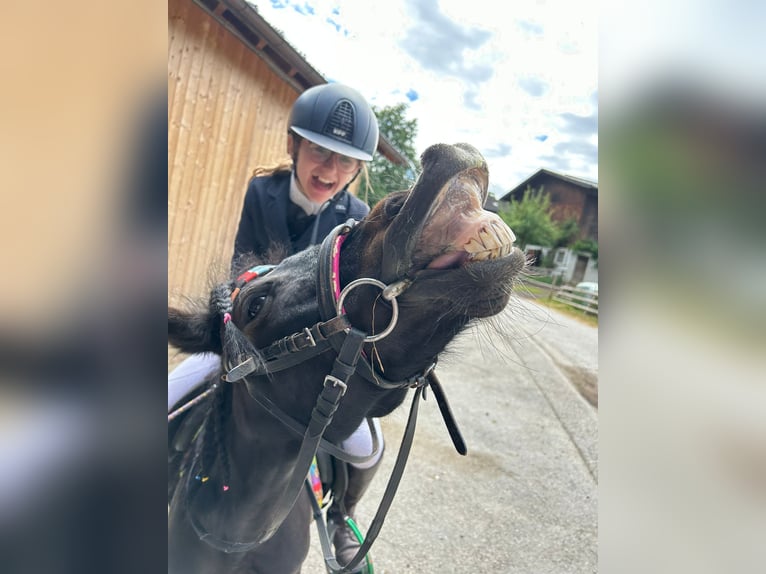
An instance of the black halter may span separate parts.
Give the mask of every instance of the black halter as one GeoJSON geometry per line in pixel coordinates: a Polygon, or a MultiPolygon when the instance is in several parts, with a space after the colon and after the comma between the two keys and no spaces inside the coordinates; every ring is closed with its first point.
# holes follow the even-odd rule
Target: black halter
{"type": "MultiPolygon", "coordinates": [[[[355,223],[353,219],[335,228],[320,246],[317,291],[321,322],[277,341],[259,351],[261,362],[252,357],[228,371],[223,378],[230,383],[248,376],[264,375],[287,369],[331,349],[340,352],[344,339],[344,334],[349,332],[351,327],[339,304],[342,297],[338,272],[338,264],[341,245],[355,223]]],[[[427,385],[426,379],[435,366],[435,362],[421,372],[399,381],[389,381],[366,361],[357,364],[356,373],[380,388],[390,390],[427,385]]],[[[232,296],[233,300],[246,283],[271,271],[274,266],[257,266],[239,276],[232,296]]],[[[395,305],[395,298],[403,289],[403,283],[386,286],[374,280],[368,279],[360,281],[379,284],[384,291],[384,296],[395,305]]],[[[384,335],[378,335],[374,337],[365,337],[365,341],[380,340],[384,335]]]]}
{"type": "MultiPolygon", "coordinates": [[[[434,372],[435,362],[421,372],[401,381],[388,381],[366,361],[359,361],[364,343],[387,335],[396,323],[396,313],[385,333],[371,337],[351,326],[341,306],[346,292],[354,287],[353,282],[340,291],[339,258],[341,245],[356,222],[350,221],[336,227],[320,246],[317,290],[321,321],[259,350],[260,361],[252,356],[222,375],[223,381],[234,382],[244,379],[249,395],[289,429],[303,437],[293,476],[284,492],[300,492],[316,452],[320,448],[337,458],[354,463],[366,462],[378,454],[378,438],[372,425],[373,453],[365,457],[352,456],[322,438],[345,392],[348,381],[355,372],[378,387],[388,390],[411,387],[416,389],[399,452],[382,500],[365,539],[352,561],[346,566],[339,565],[332,554],[326,529],[320,527],[320,539],[328,568],[335,574],[351,573],[365,556],[379,533],[404,471],[414,434],[420,397],[425,398],[425,386],[431,387],[456,449],[461,454],[466,454],[467,449],[455,422],[441,386],[434,372]],[[261,392],[254,378],[287,369],[329,350],[334,350],[337,354],[331,373],[326,376],[308,425],[303,424],[285,413],[261,392]]],[[[262,540],[246,543],[220,540],[204,532],[189,513],[190,520],[199,537],[216,548],[227,553],[249,551],[258,546],[262,540]]],[[[375,280],[364,279],[357,281],[372,282],[383,289],[384,295],[396,310],[396,296],[409,285],[406,281],[387,286],[375,280]]],[[[233,300],[247,282],[272,270],[270,266],[250,269],[238,278],[232,296],[233,300]]],[[[285,495],[284,502],[263,540],[269,537],[279,526],[292,508],[295,498],[285,495]]]]}
{"type": "MultiPolygon", "coordinates": [[[[339,353],[343,345],[344,335],[352,328],[340,305],[343,294],[340,288],[339,266],[340,250],[346,236],[357,222],[350,218],[346,223],[338,226],[325,238],[320,246],[317,279],[317,293],[321,322],[277,341],[259,351],[262,361],[257,361],[252,357],[225,374],[222,379],[232,382],[248,376],[264,375],[284,370],[331,349],[339,353]]],[[[361,361],[356,364],[355,372],[373,384],[383,389],[389,390],[430,386],[432,390],[456,450],[463,456],[468,452],[441,385],[434,371],[436,360],[421,372],[396,382],[388,380],[366,361],[361,361]]],[[[274,405],[259,391],[255,385],[246,379],[249,394],[272,414],[297,433],[302,434],[306,427],[274,405]]],[[[360,463],[367,462],[377,455],[377,437],[373,430],[373,453],[366,457],[353,457],[322,438],[322,449],[345,462],[360,463]]],[[[262,266],[251,269],[239,276],[232,299],[248,281],[270,272],[273,266],[262,266]]],[[[405,280],[383,287],[384,296],[395,305],[397,296],[409,285],[409,280],[405,280]]]]}

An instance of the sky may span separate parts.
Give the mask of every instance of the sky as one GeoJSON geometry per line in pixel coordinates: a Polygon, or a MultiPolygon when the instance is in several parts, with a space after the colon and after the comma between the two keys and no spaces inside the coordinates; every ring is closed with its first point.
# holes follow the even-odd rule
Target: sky
{"type": "Polygon", "coordinates": [[[766,93],[766,67],[763,56],[766,45],[764,31],[766,27],[766,3],[748,0],[644,0],[639,3],[632,0],[610,0],[600,5],[599,50],[599,85],[603,113],[604,101],[618,105],[631,104],[637,98],[641,98],[645,88],[673,82],[685,82],[708,94],[749,106],[763,107],[766,93]]]}
{"type": "Polygon", "coordinates": [[[547,1],[500,3],[495,0],[389,0],[382,2],[351,0],[266,0],[253,2],[261,15],[325,78],[352,86],[377,108],[407,103],[407,120],[417,119],[418,132],[413,142],[419,155],[431,144],[467,142],[477,147],[489,163],[490,191],[498,198],[541,168],[594,181],[598,181],[598,1],[547,1]]]}

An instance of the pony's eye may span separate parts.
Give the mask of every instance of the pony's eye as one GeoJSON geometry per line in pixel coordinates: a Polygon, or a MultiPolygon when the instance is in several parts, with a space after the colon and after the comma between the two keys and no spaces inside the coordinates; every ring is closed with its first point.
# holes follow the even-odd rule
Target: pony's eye
{"type": "Polygon", "coordinates": [[[249,319],[254,319],[263,307],[267,299],[266,295],[261,295],[252,297],[248,304],[247,312],[249,319]]]}

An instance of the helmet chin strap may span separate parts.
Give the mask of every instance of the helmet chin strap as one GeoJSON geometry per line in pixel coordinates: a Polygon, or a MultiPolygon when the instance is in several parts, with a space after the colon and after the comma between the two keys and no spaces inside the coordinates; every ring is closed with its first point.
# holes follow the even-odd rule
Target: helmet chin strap
{"type": "Polygon", "coordinates": [[[353,178],[344,186],[343,190],[347,190],[350,185],[356,180],[360,173],[361,173],[362,169],[361,167],[358,168],[353,178]]]}

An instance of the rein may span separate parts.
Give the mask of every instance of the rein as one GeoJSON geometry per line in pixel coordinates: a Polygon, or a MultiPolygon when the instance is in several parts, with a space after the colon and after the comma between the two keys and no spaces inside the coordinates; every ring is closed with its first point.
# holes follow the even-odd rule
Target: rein
{"type": "MultiPolygon", "coordinates": [[[[397,458],[381,502],[363,543],[350,563],[342,567],[335,559],[326,529],[321,520],[321,509],[314,505],[314,515],[317,520],[326,565],[333,574],[348,574],[363,560],[380,531],[401,479],[411,447],[416,425],[419,400],[425,397],[425,386],[431,387],[456,450],[464,455],[467,451],[440,384],[434,372],[435,362],[421,372],[401,381],[388,381],[366,361],[359,361],[365,342],[373,342],[385,338],[395,328],[398,317],[398,305],[396,299],[411,283],[409,278],[387,285],[375,279],[364,278],[353,281],[340,290],[340,248],[356,221],[351,220],[335,228],[320,245],[319,254],[317,297],[322,321],[277,341],[258,351],[262,360],[250,357],[224,374],[221,379],[228,382],[244,381],[250,396],[289,429],[303,438],[293,473],[284,492],[283,501],[270,528],[260,540],[248,543],[224,541],[202,531],[189,511],[188,516],[199,537],[217,549],[228,553],[249,551],[273,534],[287,516],[299,494],[317,450],[322,450],[341,460],[354,463],[366,462],[378,454],[379,441],[372,424],[373,454],[362,457],[351,456],[322,437],[330,423],[346,390],[349,378],[356,373],[381,389],[390,390],[410,387],[416,389],[397,458]],[[337,354],[331,373],[325,376],[323,388],[312,411],[309,424],[305,425],[288,415],[265,396],[250,378],[285,370],[329,350],[334,350],[337,354]],[[381,289],[384,297],[392,306],[392,318],[385,330],[378,334],[368,335],[351,326],[343,310],[343,302],[350,291],[362,284],[371,284],[381,289]]],[[[246,283],[271,271],[274,266],[259,266],[251,269],[238,277],[232,295],[232,302],[246,283]]],[[[168,420],[192,406],[188,402],[170,415],[168,420]]],[[[318,504],[311,493],[312,504],[318,504]]]]}

